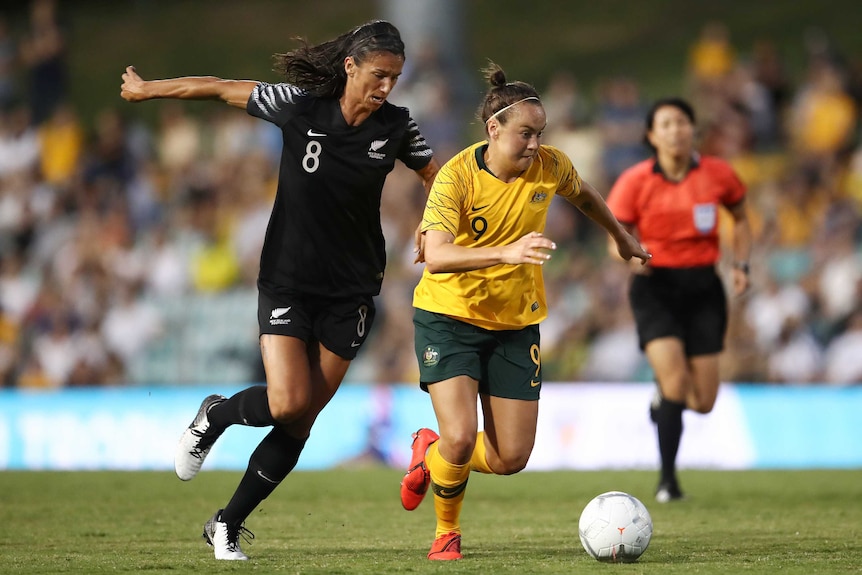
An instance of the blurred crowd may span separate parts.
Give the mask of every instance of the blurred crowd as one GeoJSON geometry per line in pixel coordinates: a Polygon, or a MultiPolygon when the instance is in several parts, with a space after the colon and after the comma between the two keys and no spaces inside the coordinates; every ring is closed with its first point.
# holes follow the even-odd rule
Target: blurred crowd
{"type": "MultiPolygon", "coordinates": [[[[83,122],[69,96],[67,59],[71,49],[53,0],[33,0],[28,28],[16,35],[0,15],[0,385],[25,388],[101,385],[238,383],[263,380],[257,342],[255,281],[261,244],[274,196],[281,142],[279,129],[223,105],[154,102],[159,119],[149,122],[121,100],[101,110],[89,126],[83,122]]],[[[728,158],[749,187],[749,208],[756,234],[751,293],[734,303],[723,366],[724,381],[843,384],[862,382],[862,154],[859,112],[862,107],[862,61],[847,61],[826,36],[813,31],[802,39],[808,57],[803,75],[789,75],[778,48],[764,40],[747,53],[736,51],[728,29],[718,21],[703,28],[680,72],[698,115],[702,151],[728,158]]],[[[608,257],[602,230],[561,200],[549,219],[546,233],[561,247],[545,269],[551,316],[542,326],[545,381],[644,381],[652,377],[639,349],[627,300],[628,268],[608,257]]],[[[584,178],[606,191],[623,169],[648,156],[642,138],[648,101],[633,78],[608,76],[589,94],[582,90],[575,70],[559,70],[541,90],[549,119],[545,142],[566,150],[584,178]]],[[[381,208],[389,261],[373,335],[350,369],[348,382],[413,383],[418,375],[412,341],[412,292],[422,268],[413,264],[412,235],[423,209],[423,192],[413,172],[399,167],[388,178],[381,208]]],[[[391,100],[408,106],[441,162],[481,135],[481,127],[469,124],[447,81],[447,74],[430,46],[409,63],[391,100]]]]}

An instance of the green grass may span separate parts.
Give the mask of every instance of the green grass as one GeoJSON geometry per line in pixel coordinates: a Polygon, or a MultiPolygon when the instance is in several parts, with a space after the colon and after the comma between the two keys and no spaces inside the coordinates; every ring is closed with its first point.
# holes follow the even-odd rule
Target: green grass
{"type": "Polygon", "coordinates": [[[425,557],[434,529],[433,507],[429,501],[412,513],[401,510],[397,494],[400,471],[388,469],[294,473],[246,522],[258,539],[243,548],[253,559],[243,564],[216,562],[200,537],[202,523],[229,497],[241,474],[207,471],[190,483],[181,483],[169,472],[0,472],[0,573],[92,574],[107,573],[312,573],[325,574],[446,573],[712,574],[719,573],[772,574],[859,573],[862,547],[862,471],[682,472],[683,485],[690,495],[687,501],[664,506],[654,503],[650,495],[655,477],[652,472],[575,472],[523,473],[509,478],[472,475],[462,519],[465,559],[457,563],[431,564],[425,557]],[[580,511],[592,496],[612,488],[627,491],[645,501],[655,522],[651,546],[637,564],[603,565],[588,557],[578,542],[577,522],[580,511]]]}

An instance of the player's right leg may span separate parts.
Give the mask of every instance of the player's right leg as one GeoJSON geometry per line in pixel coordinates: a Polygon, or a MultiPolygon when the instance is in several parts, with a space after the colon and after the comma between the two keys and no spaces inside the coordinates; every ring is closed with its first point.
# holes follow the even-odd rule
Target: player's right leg
{"type": "Polygon", "coordinates": [[[654,410],[658,444],[661,465],[659,482],[656,492],[656,499],[660,504],[683,498],[676,472],[676,460],[683,431],[683,413],[686,407],[686,396],[691,385],[691,380],[682,340],[675,337],[664,337],[651,340],[645,347],[646,354],[660,387],[660,398],[654,410]]]}

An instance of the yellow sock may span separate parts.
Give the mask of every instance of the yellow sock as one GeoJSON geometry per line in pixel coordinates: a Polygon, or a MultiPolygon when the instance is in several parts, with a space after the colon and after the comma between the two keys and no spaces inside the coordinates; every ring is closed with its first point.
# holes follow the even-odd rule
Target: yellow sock
{"type": "Polygon", "coordinates": [[[490,474],[494,473],[492,469],[489,466],[486,459],[486,447],[484,439],[485,435],[484,431],[477,432],[478,433],[475,447],[471,457],[470,464],[471,471],[476,471],[481,473],[490,474]]]}
{"type": "Polygon", "coordinates": [[[434,495],[434,502],[437,524],[435,538],[450,532],[460,533],[460,514],[466,486],[470,471],[470,464],[456,465],[445,460],[439,453],[437,441],[430,446],[426,456],[426,464],[429,470],[431,478],[431,489],[434,495]]]}

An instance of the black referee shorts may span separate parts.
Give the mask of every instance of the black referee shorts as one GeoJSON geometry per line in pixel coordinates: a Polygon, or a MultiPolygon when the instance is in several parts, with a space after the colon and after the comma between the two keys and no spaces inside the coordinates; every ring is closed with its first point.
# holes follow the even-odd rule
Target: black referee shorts
{"type": "Polygon", "coordinates": [[[728,318],[727,300],[724,286],[714,266],[688,268],[652,268],[649,275],[634,275],[629,290],[630,301],[637,328],[641,350],[652,340],[664,337],[674,337],[683,341],[686,357],[718,353],[723,350],[728,318]]]}

